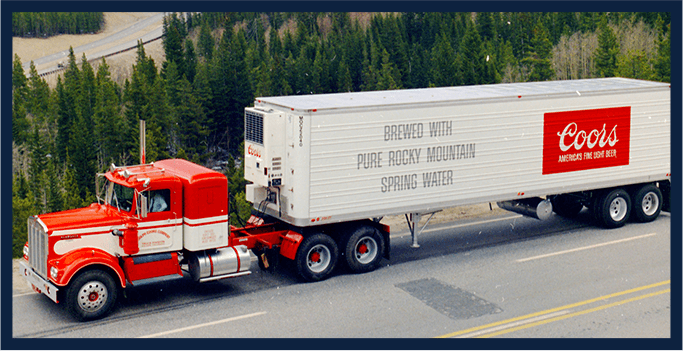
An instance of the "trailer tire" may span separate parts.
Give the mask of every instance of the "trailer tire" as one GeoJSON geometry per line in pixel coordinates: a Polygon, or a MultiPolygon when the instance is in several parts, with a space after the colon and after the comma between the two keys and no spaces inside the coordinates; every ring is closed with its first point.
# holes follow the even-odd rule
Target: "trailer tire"
{"type": "Polygon", "coordinates": [[[569,195],[556,195],[551,198],[552,208],[555,213],[563,217],[569,218],[573,218],[577,217],[579,213],[583,208],[583,206],[579,200],[569,195]]]}
{"type": "Polygon", "coordinates": [[[596,201],[593,209],[595,217],[600,225],[606,228],[616,228],[621,227],[628,221],[631,211],[631,200],[629,194],[624,190],[619,188],[608,191],[604,191],[596,201]]]}
{"type": "Polygon", "coordinates": [[[338,257],[338,248],[334,240],[329,236],[325,234],[314,234],[304,239],[297,250],[296,263],[297,273],[306,281],[312,282],[326,279],[332,272],[336,265],[338,257]]]}
{"type": "Polygon", "coordinates": [[[344,246],[344,255],[347,266],[355,273],[362,273],[374,270],[378,267],[383,256],[385,245],[383,237],[376,228],[369,226],[360,226],[354,231],[347,235],[342,242],[344,246]]]}
{"type": "Polygon", "coordinates": [[[646,184],[636,189],[635,193],[632,196],[633,203],[632,204],[632,210],[634,215],[634,219],[639,222],[650,222],[656,219],[662,210],[663,199],[662,192],[655,186],[651,184],[646,184]]]}
{"type": "Polygon", "coordinates": [[[117,286],[113,278],[107,273],[101,270],[96,269],[83,272],[76,277],[67,288],[66,293],[66,306],[70,313],[77,319],[81,321],[91,320],[101,318],[109,314],[115,304],[118,293],[117,286]]]}

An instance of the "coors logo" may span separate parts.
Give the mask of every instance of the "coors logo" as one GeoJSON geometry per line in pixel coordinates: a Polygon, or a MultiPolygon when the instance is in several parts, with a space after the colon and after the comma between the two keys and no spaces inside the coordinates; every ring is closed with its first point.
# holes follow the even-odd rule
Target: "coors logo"
{"type": "Polygon", "coordinates": [[[611,108],[545,113],[544,121],[543,174],[551,174],[625,165],[629,165],[631,109],[630,107],[611,108]]]}

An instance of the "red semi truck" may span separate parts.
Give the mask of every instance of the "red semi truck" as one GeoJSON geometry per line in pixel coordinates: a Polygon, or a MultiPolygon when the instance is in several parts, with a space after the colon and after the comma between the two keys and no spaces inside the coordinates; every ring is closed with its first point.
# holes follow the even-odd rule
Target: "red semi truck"
{"type": "Polygon", "coordinates": [[[622,226],[631,218],[644,222],[655,220],[667,203],[670,181],[670,86],[666,84],[619,78],[283,97],[257,98],[253,106],[245,109],[245,172],[247,200],[254,204],[255,214],[244,228],[229,226],[227,179],[223,174],[178,158],[134,166],[112,167],[104,175],[104,200],[85,208],[29,217],[28,241],[24,249],[23,272],[32,288],[56,302],[64,302],[71,313],[81,320],[100,318],[111,311],[122,288],[190,275],[198,283],[250,274],[253,253],[262,269],[271,266],[282,256],[294,262],[298,274],[306,281],[325,280],[341,262],[357,273],[373,271],[390,252],[389,227],[379,221],[386,215],[406,214],[416,248],[419,217],[450,207],[485,202],[497,202],[499,207],[540,219],[548,218],[552,212],[572,218],[586,206],[598,224],[610,228],[622,226]]]}

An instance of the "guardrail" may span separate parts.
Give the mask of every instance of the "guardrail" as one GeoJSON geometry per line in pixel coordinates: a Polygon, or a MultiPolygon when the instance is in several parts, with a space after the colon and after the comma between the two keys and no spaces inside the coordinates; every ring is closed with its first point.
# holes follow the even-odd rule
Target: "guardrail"
{"type": "MultiPolygon", "coordinates": [[[[120,54],[137,48],[139,44],[137,44],[130,47],[108,54],[94,58],[88,59],[87,60],[89,63],[105,58],[120,54]]],[[[64,71],[68,67],[61,67],[47,72],[39,73],[39,77],[43,77],[64,71]]],[[[160,39],[163,37],[163,33],[161,36],[142,42],[142,46],[160,39]]]]}

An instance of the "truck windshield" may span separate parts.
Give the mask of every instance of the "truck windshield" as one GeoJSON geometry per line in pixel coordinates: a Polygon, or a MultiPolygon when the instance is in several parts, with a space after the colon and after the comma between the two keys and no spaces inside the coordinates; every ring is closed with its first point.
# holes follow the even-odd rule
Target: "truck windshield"
{"type": "Polygon", "coordinates": [[[133,200],[134,196],[134,188],[129,188],[113,182],[107,181],[106,187],[107,191],[105,200],[107,204],[111,205],[111,206],[123,211],[128,212],[132,209],[133,200]]]}

